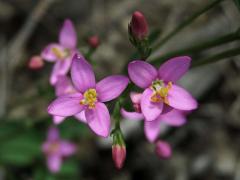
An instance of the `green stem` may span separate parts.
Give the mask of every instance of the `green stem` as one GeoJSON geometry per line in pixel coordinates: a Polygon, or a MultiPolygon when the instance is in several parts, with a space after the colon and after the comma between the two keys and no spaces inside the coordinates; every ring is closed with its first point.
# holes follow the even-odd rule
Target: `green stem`
{"type": "Polygon", "coordinates": [[[164,55],[160,57],[153,59],[152,60],[153,64],[159,65],[160,64],[166,60],[176,56],[184,55],[188,55],[196,53],[200,51],[206,50],[206,49],[214,47],[240,39],[239,32],[239,30],[233,33],[230,33],[226,35],[224,35],[220,37],[215,38],[209,41],[205,42],[185,48],[167,53],[164,55]]]}
{"type": "Polygon", "coordinates": [[[174,36],[184,28],[188,25],[190,24],[201,15],[209,10],[222,1],[224,0],[216,0],[214,1],[201,9],[195,13],[176,27],[175,29],[168,34],[161,40],[157,43],[155,45],[153,48],[153,50],[155,50],[162,46],[163,45],[170,39],[174,36]]]}
{"type": "Polygon", "coordinates": [[[113,113],[113,117],[115,124],[114,130],[120,130],[120,100],[117,100],[115,104],[114,110],[113,113]]]}
{"type": "Polygon", "coordinates": [[[240,55],[240,47],[239,47],[229,50],[223,52],[212,56],[206,58],[198,61],[193,62],[192,67],[195,67],[203,65],[212,63],[216,62],[220,60],[222,60],[226,58],[231,57],[238,55],[240,55]]]}
{"type": "Polygon", "coordinates": [[[86,54],[85,53],[85,58],[90,61],[91,57],[95,51],[97,49],[95,48],[91,48],[91,46],[86,54]]]}

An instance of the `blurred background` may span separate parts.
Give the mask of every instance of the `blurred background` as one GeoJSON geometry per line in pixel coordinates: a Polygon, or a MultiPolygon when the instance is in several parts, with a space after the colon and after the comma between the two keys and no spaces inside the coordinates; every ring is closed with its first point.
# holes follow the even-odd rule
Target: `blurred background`
{"type": "MultiPolygon", "coordinates": [[[[78,147],[77,154],[65,160],[60,172],[54,176],[48,172],[45,163],[45,158],[41,150],[41,145],[45,139],[48,127],[52,124],[52,120],[46,111],[49,102],[54,99],[54,89],[50,86],[48,78],[53,64],[46,63],[43,69],[35,71],[28,68],[28,61],[34,55],[40,54],[41,50],[50,42],[57,42],[59,30],[65,18],[70,18],[76,26],[78,37],[78,44],[80,51],[85,52],[88,46],[85,40],[92,35],[100,36],[101,43],[92,57],[97,78],[98,80],[107,75],[121,73],[125,63],[130,60],[135,50],[128,41],[128,33],[127,28],[133,12],[139,10],[143,12],[149,24],[150,32],[157,31],[158,35],[155,39],[163,37],[187,18],[213,0],[124,0],[120,1],[100,0],[1,0],[0,5],[0,179],[27,180],[63,179],[106,180],[110,179],[121,180],[240,180],[240,61],[238,56],[229,57],[220,62],[194,68],[179,82],[196,97],[200,104],[199,109],[191,114],[186,125],[179,128],[167,128],[162,132],[161,137],[170,142],[173,147],[173,156],[168,160],[161,160],[155,155],[153,145],[149,144],[143,135],[143,123],[122,120],[122,126],[125,137],[127,149],[127,156],[124,168],[120,171],[116,170],[112,161],[111,150],[111,139],[101,139],[93,134],[88,127],[72,118],[68,119],[58,126],[62,137],[76,143],[78,147]]],[[[202,15],[161,47],[153,52],[150,60],[170,52],[187,47],[234,32],[240,27],[240,12],[234,0],[224,0],[202,15]]],[[[216,53],[240,46],[238,40],[200,52],[191,53],[193,59],[204,59],[216,53]]]]}

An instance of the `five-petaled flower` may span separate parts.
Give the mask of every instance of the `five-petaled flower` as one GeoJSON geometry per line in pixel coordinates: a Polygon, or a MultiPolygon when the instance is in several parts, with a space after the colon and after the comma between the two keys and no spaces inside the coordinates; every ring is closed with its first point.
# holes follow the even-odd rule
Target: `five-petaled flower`
{"type": "Polygon", "coordinates": [[[47,61],[51,62],[55,62],[55,64],[52,71],[50,79],[50,83],[54,86],[57,81],[57,79],[59,75],[66,75],[68,72],[70,68],[73,55],[79,51],[76,49],[77,41],[77,36],[72,22],[68,19],[66,20],[65,20],[63,25],[60,31],[59,38],[59,43],[51,43],[45,47],[41,54],[42,58],[47,61]]]}
{"type": "Polygon", "coordinates": [[[73,155],[76,151],[76,145],[68,141],[60,139],[58,130],[54,127],[50,127],[48,132],[47,139],[43,144],[42,146],[42,150],[45,155],[46,155],[46,159],[48,168],[52,173],[56,173],[60,170],[63,158],[73,155]]]}
{"type": "Polygon", "coordinates": [[[150,64],[146,62],[138,60],[129,63],[128,68],[128,73],[130,78],[135,84],[141,88],[145,89],[142,95],[140,104],[142,112],[146,121],[153,121],[160,116],[159,115],[164,113],[164,108],[169,109],[173,108],[179,110],[185,111],[189,111],[197,108],[197,101],[193,98],[189,92],[174,83],[178,80],[186,73],[189,68],[191,62],[191,58],[186,56],[172,58],[161,65],[158,71],[150,64]]]}
{"type": "MultiPolygon", "coordinates": [[[[161,128],[165,127],[166,125],[169,126],[178,127],[184,125],[186,122],[186,112],[175,109],[172,109],[168,107],[170,106],[165,106],[162,113],[154,120],[152,121],[144,121],[144,131],[145,135],[149,142],[154,142],[158,137],[161,131],[161,128]]],[[[142,95],[143,94],[139,93],[131,92],[130,95],[131,101],[132,101],[135,112],[129,112],[127,111],[123,108],[121,108],[121,114],[125,119],[139,121],[137,120],[141,120],[145,119],[142,113],[140,104],[142,95]]]]}
{"type": "Polygon", "coordinates": [[[107,77],[102,80],[96,84],[95,80],[95,76],[91,66],[81,55],[75,54],[72,61],[71,72],[71,78],[74,86],[78,93],[73,93],[68,95],[60,96],[49,105],[48,110],[48,114],[55,115],[65,117],[75,115],[83,111],[87,122],[90,128],[99,136],[108,137],[110,132],[110,115],[108,109],[104,103],[105,102],[112,100],[116,98],[124,91],[127,86],[129,82],[128,78],[122,75],[115,75],[107,77]]]}

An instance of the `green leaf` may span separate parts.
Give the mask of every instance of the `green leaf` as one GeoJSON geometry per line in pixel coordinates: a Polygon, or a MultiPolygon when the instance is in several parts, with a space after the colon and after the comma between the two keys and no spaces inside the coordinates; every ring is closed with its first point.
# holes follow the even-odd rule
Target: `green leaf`
{"type": "Polygon", "coordinates": [[[38,137],[42,137],[36,132],[27,133],[15,134],[14,133],[14,137],[10,137],[6,140],[0,142],[0,147],[1,145],[0,152],[0,163],[3,163],[21,166],[24,165],[28,164],[33,162],[36,157],[41,156],[41,146],[42,140],[38,137]]]}
{"type": "Polygon", "coordinates": [[[64,160],[63,166],[62,164],[61,171],[60,170],[59,175],[70,176],[74,176],[78,174],[78,168],[77,161],[71,160],[66,160],[65,162],[64,160]]]}

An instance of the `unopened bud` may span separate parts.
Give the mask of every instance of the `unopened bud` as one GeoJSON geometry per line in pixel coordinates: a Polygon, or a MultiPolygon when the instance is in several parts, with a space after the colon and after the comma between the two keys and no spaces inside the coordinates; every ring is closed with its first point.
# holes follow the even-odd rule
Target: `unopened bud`
{"type": "Polygon", "coordinates": [[[166,159],[170,158],[172,154],[172,150],[170,144],[167,142],[160,140],[158,140],[155,145],[155,149],[156,153],[157,154],[159,158],[163,158],[166,159]]]}
{"type": "Polygon", "coordinates": [[[126,147],[123,145],[115,144],[117,145],[113,145],[112,148],[112,157],[114,162],[117,169],[121,169],[123,166],[126,156],[126,147]]]}
{"type": "Polygon", "coordinates": [[[145,38],[148,34],[148,25],[146,20],[143,14],[139,11],[135,11],[132,16],[132,18],[129,26],[131,35],[140,40],[145,38]]]}
{"type": "Polygon", "coordinates": [[[29,68],[34,70],[42,68],[44,66],[44,62],[42,58],[39,56],[38,55],[31,57],[31,58],[28,64],[28,66],[29,68]]]}
{"type": "Polygon", "coordinates": [[[98,47],[100,43],[100,39],[99,38],[97,35],[95,35],[88,38],[88,43],[90,47],[94,48],[94,49],[98,47]]]}

